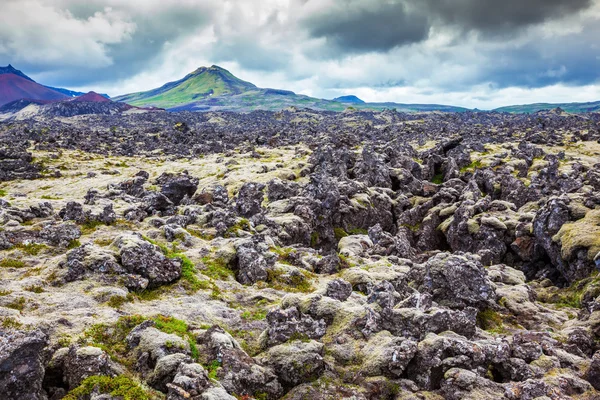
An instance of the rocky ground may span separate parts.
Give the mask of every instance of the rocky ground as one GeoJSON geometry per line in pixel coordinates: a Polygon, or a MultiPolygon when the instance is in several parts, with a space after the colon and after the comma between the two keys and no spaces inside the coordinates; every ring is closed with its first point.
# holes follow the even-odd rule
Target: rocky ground
{"type": "Polygon", "coordinates": [[[39,116],[0,122],[0,372],[1,399],[207,399],[567,399],[600,399],[600,114],[570,115],[559,110],[529,115],[478,113],[409,115],[392,111],[328,113],[294,109],[276,113],[137,113],[115,116],[39,116]]]}

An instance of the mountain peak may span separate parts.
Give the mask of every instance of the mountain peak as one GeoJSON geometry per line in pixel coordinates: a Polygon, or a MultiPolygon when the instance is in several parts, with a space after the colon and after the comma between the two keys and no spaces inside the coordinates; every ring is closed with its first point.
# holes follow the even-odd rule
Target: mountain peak
{"type": "Polygon", "coordinates": [[[93,91],[91,91],[87,93],[77,97],[72,100],[72,101],[81,102],[93,102],[100,103],[111,102],[111,100],[93,91]]]}
{"type": "Polygon", "coordinates": [[[333,99],[333,101],[335,101],[343,103],[360,104],[364,104],[365,102],[361,99],[354,95],[348,95],[339,97],[333,99]]]}
{"type": "Polygon", "coordinates": [[[159,88],[144,92],[132,94],[115,98],[116,101],[121,101],[138,106],[153,106],[165,108],[171,108],[179,105],[221,96],[230,95],[237,95],[257,89],[254,84],[241,80],[225,69],[216,65],[208,67],[203,66],[188,74],[180,80],[168,83],[159,88]]]}
{"type": "Polygon", "coordinates": [[[5,67],[0,67],[0,74],[13,74],[19,76],[32,82],[36,82],[34,80],[29,77],[19,70],[15,69],[11,64],[9,64],[5,67]]]}

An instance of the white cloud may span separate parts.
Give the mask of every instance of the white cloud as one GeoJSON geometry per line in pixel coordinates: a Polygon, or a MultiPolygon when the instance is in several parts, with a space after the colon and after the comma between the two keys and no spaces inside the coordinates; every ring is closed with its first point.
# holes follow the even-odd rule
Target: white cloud
{"type": "Polygon", "coordinates": [[[112,60],[107,54],[107,45],[116,44],[129,39],[137,26],[128,20],[126,15],[107,7],[84,19],[79,19],[66,9],[59,9],[35,0],[16,1],[12,0],[4,0],[0,14],[0,52],[10,55],[15,63],[23,62],[43,64],[50,66],[76,66],[98,68],[112,65],[112,60]]]}

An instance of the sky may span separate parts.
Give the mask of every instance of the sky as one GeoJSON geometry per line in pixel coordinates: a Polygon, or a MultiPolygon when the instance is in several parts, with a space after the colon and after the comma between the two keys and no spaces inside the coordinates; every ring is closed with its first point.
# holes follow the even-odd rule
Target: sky
{"type": "Polygon", "coordinates": [[[292,90],[298,93],[323,98],[354,94],[366,101],[447,104],[483,109],[534,102],[579,102],[600,100],[600,0],[211,0],[0,0],[0,66],[11,64],[42,84],[84,91],[95,90],[112,96],[151,89],[181,78],[201,66],[219,65],[257,86],[292,90]]]}

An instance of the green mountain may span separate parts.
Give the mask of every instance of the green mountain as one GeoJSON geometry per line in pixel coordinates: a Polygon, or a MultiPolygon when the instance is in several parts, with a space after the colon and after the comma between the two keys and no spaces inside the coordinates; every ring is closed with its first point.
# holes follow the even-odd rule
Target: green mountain
{"type": "Polygon", "coordinates": [[[240,79],[236,77],[228,71],[220,67],[214,65],[208,68],[202,67],[184,77],[183,79],[173,82],[168,83],[159,88],[144,92],[140,92],[117,97],[112,100],[125,102],[137,106],[153,106],[167,109],[192,103],[202,102],[213,97],[227,96],[234,95],[257,89],[255,85],[240,79]]]}
{"type": "Polygon", "coordinates": [[[259,88],[253,84],[240,79],[221,67],[214,65],[208,68],[202,67],[177,81],[170,82],[157,89],[114,97],[113,100],[127,103],[136,106],[152,106],[167,109],[173,111],[235,111],[244,112],[256,110],[268,110],[277,111],[291,106],[330,111],[342,111],[351,106],[356,109],[369,109],[378,110],[395,108],[399,111],[409,112],[428,111],[452,111],[459,112],[468,110],[464,108],[438,105],[421,105],[386,103],[366,103],[354,102],[350,105],[344,98],[331,100],[320,99],[298,94],[287,90],[259,88]]]}
{"type": "Polygon", "coordinates": [[[595,102],[583,103],[559,103],[555,104],[547,103],[539,103],[523,105],[516,105],[498,108],[494,110],[499,112],[518,113],[533,113],[539,111],[545,111],[559,108],[569,113],[577,113],[596,112],[600,111],[600,101],[595,102]]]}

